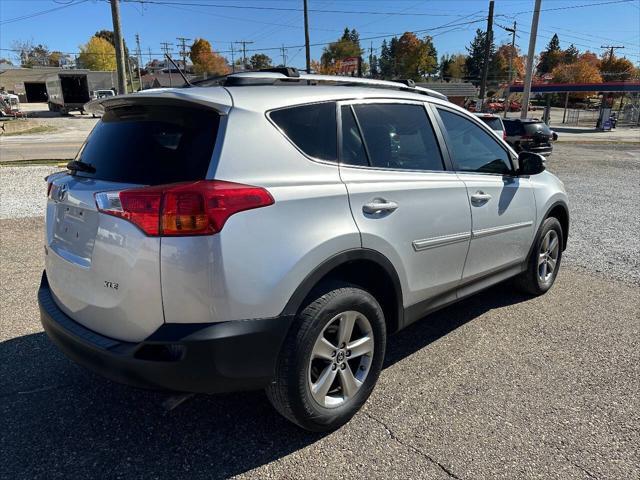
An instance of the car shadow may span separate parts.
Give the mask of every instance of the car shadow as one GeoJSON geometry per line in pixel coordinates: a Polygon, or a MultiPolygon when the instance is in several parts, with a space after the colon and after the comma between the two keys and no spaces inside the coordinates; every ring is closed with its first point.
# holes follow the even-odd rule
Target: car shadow
{"type": "MultiPolygon", "coordinates": [[[[170,412],[161,405],[169,397],[165,394],[138,390],[110,382],[82,369],[65,358],[49,341],[44,333],[35,333],[0,343],[0,427],[2,471],[6,478],[61,477],[72,478],[119,477],[170,478],[188,476],[192,478],[224,478],[246,472],[286,456],[320,440],[324,435],[302,431],[278,415],[261,391],[222,395],[196,395],[170,412]]],[[[494,288],[460,303],[446,308],[389,338],[385,369],[491,309],[524,301],[525,297],[494,288]]]]}

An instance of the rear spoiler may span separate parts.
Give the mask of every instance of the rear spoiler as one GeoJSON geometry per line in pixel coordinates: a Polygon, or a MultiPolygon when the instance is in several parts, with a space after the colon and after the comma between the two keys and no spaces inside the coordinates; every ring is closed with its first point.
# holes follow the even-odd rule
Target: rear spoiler
{"type": "Polygon", "coordinates": [[[152,89],[136,93],[124,95],[119,95],[93,100],[84,105],[84,109],[89,113],[96,115],[101,115],[108,109],[132,105],[153,105],[198,106],[215,110],[219,115],[227,115],[231,109],[232,103],[231,98],[227,91],[221,88],[219,89],[207,89],[206,94],[201,94],[198,90],[168,89],[152,89]]]}

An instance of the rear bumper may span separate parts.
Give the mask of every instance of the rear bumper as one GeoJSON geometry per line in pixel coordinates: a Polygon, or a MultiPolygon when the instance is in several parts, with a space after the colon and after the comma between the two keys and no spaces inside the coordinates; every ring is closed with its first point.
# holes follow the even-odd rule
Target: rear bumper
{"type": "Polygon", "coordinates": [[[67,316],[56,304],[44,272],[38,294],[42,325],[50,339],[73,361],[105,377],[117,382],[148,389],[204,393],[215,393],[265,388],[273,378],[278,354],[292,320],[289,316],[264,319],[197,324],[165,324],[145,340],[139,343],[123,342],[103,336],[84,327],[67,316]]]}
{"type": "Polygon", "coordinates": [[[521,143],[520,146],[521,149],[529,152],[536,153],[542,155],[546,157],[551,155],[553,150],[553,146],[551,144],[547,145],[540,145],[524,143],[521,143]]]}

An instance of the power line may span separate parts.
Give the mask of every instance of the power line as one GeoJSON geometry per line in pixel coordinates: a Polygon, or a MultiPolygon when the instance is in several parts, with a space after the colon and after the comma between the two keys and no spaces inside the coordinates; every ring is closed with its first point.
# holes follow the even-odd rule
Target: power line
{"type": "MultiPolygon", "coordinates": [[[[261,6],[239,5],[228,5],[194,2],[155,0],[122,0],[127,3],[134,3],[164,5],[194,6],[203,7],[251,10],[272,11],[280,11],[303,12],[304,9],[288,7],[273,7],[261,6]]],[[[319,13],[344,14],[373,15],[396,16],[424,16],[435,17],[439,16],[452,17],[456,17],[460,15],[456,14],[447,14],[416,12],[407,13],[402,12],[367,11],[312,9],[308,9],[308,12],[319,13]]]]}
{"type": "Polygon", "coordinates": [[[0,21],[0,25],[3,25],[11,23],[36,17],[73,6],[79,5],[87,2],[89,0],[81,0],[76,2],[67,4],[49,9],[35,12],[6,20],[0,21]]]}
{"type": "MultiPolygon", "coordinates": [[[[554,11],[565,10],[590,7],[594,6],[598,6],[614,4],[627,3],[637,1],[635,0],[613,0],[609,1],[587,4],[575,5],[560,7],[549,8],[545,9],[541,9],[540,12],[554,11]]],[[[529,10],[508,14],[511,15],[519,15],[529,13],[534,13],[534,11],[529,10]]]]}
{"type": "MultiPolygon", "coordinates": [[[[431,35],[432,37],[456,30],[454,27],[462,26],[480,23],[486,21],[486,17],[454,24],[449,23],[434,27],[406,32],[398,32],[366,37],[361,37],[360,41],[381,39],[396,36],[400,36],[405,33],[422,34],[444,29],[445,31],[431,35]]],[[[282,46],[273,47],[246,49],[247,53],[255,52],[274,51],[280,51],[282,46]]],[[[165,53],[170,53],[169,47],[173,43],[165,42],[161,42],[163,53],[154,52],[153,55],[162,55],[165,53]]],[[[311,47],[328,45],[336,41],[330,41],[328,42],[318,42],[309,44],[311,47]]],[[[290,49],[305,48],[304,44],[299,45],[286,45],[285,48],[290,49]]],[[[222,50],[212,51],[212,53],[223,54],[232,53],[231,49],[227,50],[222,50]]],[[[19,52],[21,49],[14,49],[0,48],[0,51],[8,51],[19,52]]],[[[76,55],[81,52],[60,52],[64,54],[76,55]]],[[[247,41],[247,44],[253,42],[247,41]]],[[[109,53],[104,54],[109,56],[109,53]]]]}

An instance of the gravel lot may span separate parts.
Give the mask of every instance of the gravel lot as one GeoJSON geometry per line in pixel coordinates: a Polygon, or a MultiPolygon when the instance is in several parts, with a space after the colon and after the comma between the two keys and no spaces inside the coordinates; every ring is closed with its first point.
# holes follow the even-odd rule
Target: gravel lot
{"type": "Polygon", "coordinates": [[[640,348],[640,309],[638,292],[638,173],[640,153],[636,147],[558,145],[548,167],[565,181],[572,203],[572,226],[566,258],[556,286],[547,295],[532,300],[514,293],[503,284],[427,318],[390,339],[387,360],[377,388],[363,410],[345,427],[329,435],[307,434],[290,425],[273,411],[262,393],[194,397],[169,413],[160,406],[165,396],[113,384],[75,366],[51,345],[39,325],[35,295],[42,268],[42,218],[21,218],[27,210],[34,216],[43,209],[45,167],[0,168],[0,428],[0,478],[73,478],[82,477],[149,478],[305,478],[353,476],[375,478],[640,479],[640,348]],[[20,192],[29,198],[21,205],[9,201],[20,192]]]}
{"type": "Polygon", "coordinates": [[[557,144],[555,152],[546,166],[564,182],[569,196],[571,211],[571,221],[569,243],[564,259],[567,264],[593,271],[606,277],[640,285],[640,216],[637,211],[640,198],[640,145],[623,146],[594,144],[587,146],[557,144]]]}

